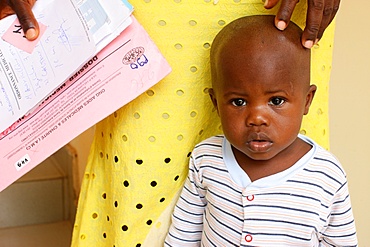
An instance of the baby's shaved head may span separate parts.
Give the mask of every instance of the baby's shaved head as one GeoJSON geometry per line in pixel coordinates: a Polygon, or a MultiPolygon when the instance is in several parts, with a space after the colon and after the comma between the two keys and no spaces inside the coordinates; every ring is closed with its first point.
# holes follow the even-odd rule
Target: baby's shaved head
{"type": "Polygon", "coordinates": [[[217,35],[212,44],[210,59],[211,59],[211,70],[213,87],[216,87],[219,82],[219,75],[220,69],[223,65],[228,63],[245,64],[252,69],[257,66],[264,69],[266,73],[289,73],[293,71],[299,71],[297,81],[302,81],[309,86],[310,76],[310,50],[303,47],[301,43],[301,37],[302,31],[295,23],[290,23],[285,31],[279,31],[274,25],[274,16],[266,15],[261,15],[257,16],[248,16],[235,20],[223,28],[217,35]]]}

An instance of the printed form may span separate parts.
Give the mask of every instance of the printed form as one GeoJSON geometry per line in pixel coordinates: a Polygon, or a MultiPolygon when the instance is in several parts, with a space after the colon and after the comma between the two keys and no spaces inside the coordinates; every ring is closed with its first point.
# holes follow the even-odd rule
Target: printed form
{"type": "Polygon", "coordinates": [[[97,54],[91,58],[76,72],[63,83],[28,115],[21,118],[5,131],[0,132],[0,192],[12,183],[73,139],[81,133],[145,92],[167,75],[171,70],[169,65],[142,26],[132,16],[132,23],[115,39],[97,54]]]}
{"type": "Polygon", "coordinates": [[[132,20],[130,16],[133,10],[132,6],[127,1],[117,0],[38,0],[35,5],[33,11],[40,25],[40,36],[38,40],[31,42],[26,40],[16,17],[10,16],[0,21],[0,60],[0,133],[4,131],[19,119],[30,113],[34,109],[79,68],[106,46],[126,28],[131,24],[132,20]]]}

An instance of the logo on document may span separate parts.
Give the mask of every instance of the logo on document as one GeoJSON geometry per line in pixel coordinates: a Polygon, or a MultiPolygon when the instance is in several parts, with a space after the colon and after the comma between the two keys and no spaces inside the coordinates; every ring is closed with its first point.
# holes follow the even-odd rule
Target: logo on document
{"type": "Polygon", "coordinates": [[[148,60],[144,53],[145,51],[146,50],[142,47],[137,47],[132,49],[123,57],[122,62],[123,64],[128,65],[132,68],[130,69],[139,69],[137,68],[142,67],[149,62],[148,61],[148,60]]]}

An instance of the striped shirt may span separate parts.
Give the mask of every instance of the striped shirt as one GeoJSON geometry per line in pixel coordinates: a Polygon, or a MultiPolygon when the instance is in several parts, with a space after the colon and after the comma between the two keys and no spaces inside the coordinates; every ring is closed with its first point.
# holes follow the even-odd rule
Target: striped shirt
{"type": "Polygon", "coordinates": [[[220,247],[227,246],[295,246],[299,247],[310,246],[357,246],[357,239],[345,172],[335,157],[310,139],[302,135],[298,136],[312,146],[311,151],[302,157],[296,164],[284,171],[252,182],[246,174],[237,163],[232,152],[230,144],[223,136],[212,137],[198,144],[193,151],[190,161],[189,174],[172,216],[172,223],[165,241],[165,246],[183,247],[190,246],[215,246],[220,247]]]}

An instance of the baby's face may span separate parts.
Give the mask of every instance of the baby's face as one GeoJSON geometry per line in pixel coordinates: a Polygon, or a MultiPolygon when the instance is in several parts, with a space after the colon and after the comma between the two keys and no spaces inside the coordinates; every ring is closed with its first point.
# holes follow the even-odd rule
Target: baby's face
{"type": "Polygon", "coordinates": [[[224,50],[217,60],[217,77],[211,97],[220,117],[225,136],[235,148],[254,160],[270,160],[283,151],[289,151],[289,147],[297,138],[301,125],[303,115],[307,113],[316,89],[316,86],[309,86],[309,77],[306,70],[302,69],[302,64],[299,57],[292,59],[291,54],[284,52],[276,52],[269,50],[254,51],[259,47],[253,47],[242,49],[233,46],[224,50]]]}

